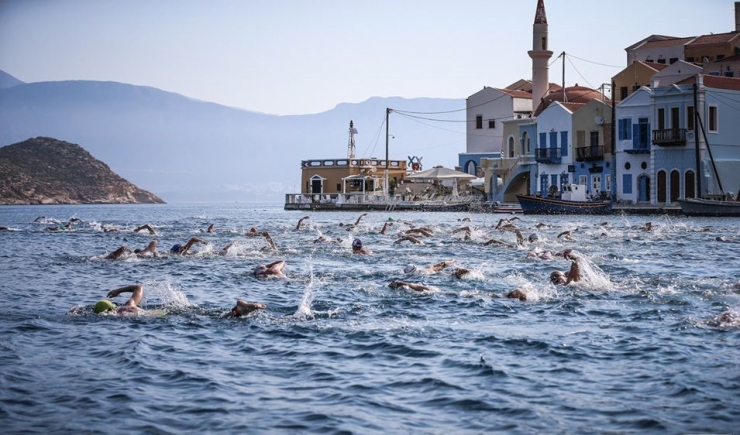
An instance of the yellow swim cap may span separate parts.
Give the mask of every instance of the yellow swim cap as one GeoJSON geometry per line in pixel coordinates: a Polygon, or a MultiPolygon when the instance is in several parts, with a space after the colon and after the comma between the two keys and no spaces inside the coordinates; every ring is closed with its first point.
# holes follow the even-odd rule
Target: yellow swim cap
{"type": "Polygon", "coordinates": [[[115,310],[116,306],[111,301],[104,299],[97,302],[94,307],[94,312],[97,314],[104,312],[110,311],[111,310],[115,310]]]}

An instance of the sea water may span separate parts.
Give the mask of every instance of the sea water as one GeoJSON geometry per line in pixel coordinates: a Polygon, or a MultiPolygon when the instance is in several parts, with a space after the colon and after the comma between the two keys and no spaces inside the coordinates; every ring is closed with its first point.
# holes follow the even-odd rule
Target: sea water
{"type": "MultiPolygon", "coordinates": [[[[538,216],[456,213],[372,212],[358,220],[359,212],[286,212],[276,205],[1,206],[0,212],[0,273],[0,423],[3,433],[434,433],[671,433],[740,433],[740,219],[687,218],[680,216],[538,216]],[[94,315],[92,306],[114,288],[136,283],[145,285],[144,312],[137,316],[94,315]],[[570,262],[557,254],[570,247],[578,254],[584,280],[564,287],[552,285],[547,278],[553,270],[568,270],[570,262]],[[119,246],[143,249],[153,238],[159,241],[159,257],[104,259],[119,246]],[[226,315],[237,299],[267,304],[267,309],[237,319],[226,315]],[[255,279],[254,267],[285,259],[285,278],[255,279]],[[517,247],[515,232],[494,229],[501,218],[518,218],[511,221],[531,241],[517,247]],[[435,273],[404,274],[407,264],[421,268],[446,260],[456,260],[452,266],[435,273]],[[184,256],[169,254],[169,248],[194,236],[206,240],[184,256]],[[426,227],[434,234],[418,237],[422,244],[396,243],[409,228],[426,227]],[[425,284],[437,290],[425,293],[387,286],[396,279],[425,284]],[[279,249],[270,251],[265,238],[244,236],[252,228],[269,232],[279,249]],[[359,237],[371,255],[352,255],[351,243],[359,237]],[[527,292],[526,302],[503,297],[515,287],[527,292]],[[47,230],[78,217],[69,232],[47,230]],[[452,275],[455,266],[472,270],[461,280],[452,275]],[[529,256],[549,250],[556,256],[551,261],[529,256]],[[132,230],[148,222],[158,234],[132,230]],[[514,246],[482,245],[493,238],[514,246]],[[384,235],[378,232],[389,220],[393,223],[384,235]],[[570,229],[573,241],[557,236],[570,229]],[[651,220],[652,231],[641,228],[651,220]]],[[[113,301],[125,303],[125,293],[113,301]]]]}

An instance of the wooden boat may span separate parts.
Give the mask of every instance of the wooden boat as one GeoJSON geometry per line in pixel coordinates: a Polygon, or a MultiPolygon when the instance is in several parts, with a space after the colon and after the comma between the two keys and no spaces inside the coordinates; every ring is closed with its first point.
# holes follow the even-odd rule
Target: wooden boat
{"type": "Polygon", "coordinates": [[[688,198],[686,199],[677,199],[680,205],[683,213],[688,216],[706,216],[729,217],[740,217],[740,201],[732,200],[702,199],[688,198]]]}
{"type": "Polygon", "coordinates": [[[540,197],[529,195],[516,195],[524,214],[576,214],[595,215],[612,214],[612,200],[587,200],[585,194],[585,186],[572,184],[564,186],[564,190],[560,198],[550,197],[540,197]]]}
{"type": "MultiPolygon", "coordinates": [[[[699,111],[695,111],[695,145],[697,150],[699,149],[699,133],[698,129],[701,129],[715,179],[716,179],[720,194],[718,195],[708,195],[702,198],[685,198],[677,200],[684,214],[688,216],[701,216],[736,217],[740,216],[740,192],[736,199],[724,191],[720,177],[713,157],[712,152],[699,111]]],[[[697,151],[696,156],[696,173],[701,174],[701,164],[699,152],[697,151]]],[[[694,88],[694,107],[698,107],[697,100],[697,86],[695,83],[694,88]]],[[[697,190],[701,193],[701,177],[697,181],[697,190]]]]}

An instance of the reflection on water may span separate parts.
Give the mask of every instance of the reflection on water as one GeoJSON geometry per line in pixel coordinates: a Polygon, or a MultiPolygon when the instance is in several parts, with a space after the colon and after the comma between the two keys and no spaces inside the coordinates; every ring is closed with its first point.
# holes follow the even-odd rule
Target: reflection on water
{"type": "MultiPolygon", "coordinates": [[[[680,216],[520,217],[496,229],[503,215],[455,213],[370,213],[358,221],[359,213],[312,213],[296,228],[304,213],[285,212],[275,206],[219,206],[65,206],[0,208],[0,250],[4,301],[0,311],[0,413],[7,432],[102,433],[258,432],[473,433],[492,431],[528,433],[731,433],[740,424],[740,378],[736,369],[740,354],[740,279],[737,274],[740,251],[740,219],[690,219],[680,216]],[[145,284],[144,316],[95,316],[91,307],[111,289],[134,283],[145,284]],[[575,249],[583,280],[562,287],[550,284],[549,273],[571,267],[561,252],[575,249]],[[127,255],[116,261],[104,258],[120,246],[142,249],[154,239],[159,243],[157,256],[127,255]],[[285,278],[256,279],[252,270],[277,260],[286,260],[285,278]],[[226,316],[238,298],[268,306],[241,319],[226,316]],[[207,241],[193,246],[189,255],[170,254],[169,249],[194,237],[207,241]],[[395,279],[434,288],[433,292],[388,287],[395,279]],[[353,255],[351,245],[357,237],[372,255],[353,255]],[[527,293],[525,302],[503,297],[516,287],[527,293]],[[69,231],[47,231],[78,217],[69,231]],[[429,269],[444,260],[455,260],[447,268],[429,269]],[[149,223],[157,234],[133,230],[149,223]],[[418,243],[403,238],[411,228],[418,243]],[[267,231],[278,249],[274,250],[262,231],[267,231]]],[[[124,304],[127,294],[114,299],[124,304]]]]}

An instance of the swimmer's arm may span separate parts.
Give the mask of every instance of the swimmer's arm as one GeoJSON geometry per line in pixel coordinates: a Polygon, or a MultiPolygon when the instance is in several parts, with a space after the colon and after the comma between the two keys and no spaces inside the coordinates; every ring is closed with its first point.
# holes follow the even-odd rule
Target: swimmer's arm
{"type": "Polygon", "coordinates": [[[129,299],[124,305],[127,306],[138,306],[143,298],[143,285],[139,284],[135,284],[111,290],[107,295],[107,297],[112,298],[116,297],[122,293],[132,293],[132,295],[129,299]]]}
{"type": "Polygon", "coordinates": [[[565,284],[569,284],[571,282],[576,282],[581,280],[581,275],[580,268],[577,261],[573,261],[571,265],[571,267],[568,273],[567,274],[567,280],[565,284]]]}

